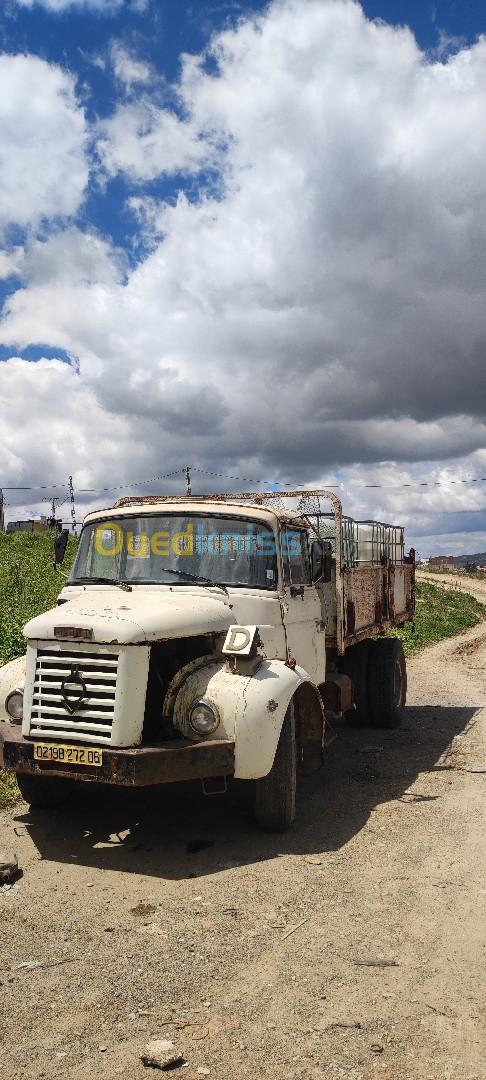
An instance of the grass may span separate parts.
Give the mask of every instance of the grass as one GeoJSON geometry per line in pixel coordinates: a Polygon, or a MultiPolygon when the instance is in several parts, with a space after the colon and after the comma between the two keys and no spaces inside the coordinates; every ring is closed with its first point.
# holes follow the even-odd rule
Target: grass
{"type": "Polygon", "coordinates": [[[6,809],[7,809],[15,803],[19,797],[19,792],[15,776],[14,774],[0,770],[0,811],[6,809]]]}
{"type": "Polygon", "coordinates": [[[37,535],[25,533],[0,534],[0,665],[24,653],[25,649],[22,627],[30,619],[53,606],[70,569],[76,548],[76,539],[71,537],[65,559],[61,568],[55,569],[53,565],[53,533],[45,533],[37,535]]]}
{"type": "MultiPolygon", "coordinates": [[[[76,548],[76,540],[71,538],[62,568],[53,569],[53,534],[0,533],[0,666],[25,652],[25,640],[21,629],[28,620],[54,606],[72,562],[76,548]]],[[[0,809],[5,809],[18,799],[18,790],[15,777],[0,770],[0,809]]]]}
{"type": "Polygon", "coordinates": [[[406,656],[410,657],[417,654],[429,645],[454,636],[474,626],[486,617],[486,606],[468,594],[424,581],[417,581],[417,605],[415,625],[409,624],[392,634],[402,640],[406,656]]]}

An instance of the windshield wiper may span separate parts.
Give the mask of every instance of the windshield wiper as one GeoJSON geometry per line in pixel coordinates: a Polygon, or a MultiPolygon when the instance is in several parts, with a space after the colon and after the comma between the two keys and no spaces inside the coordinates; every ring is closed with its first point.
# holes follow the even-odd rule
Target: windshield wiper
{"type": "MultiPolygon", "coordinates": [[[[208,577],[201,576],[179,569],[160,568],[161,572],[181,577],[194,582],[221,589],[228,594],[227,585],[214,581],[208,577]]],[[[81,584],[109,584],[127,591],[132,591],[132,585],[125,581],[100,577],[79,577],[73,580],[68,583],[72,585],[81,584]]],[[[138,584],[150,583],[139,580],[138,584]]]]}
{"type": "Polygon", "coordinates": [[[171,569],[162,567],[160,568],[161,572],[183,577],[194,582],[222,589],[224,591],[229,595],[226,585],[206,577],[197,575],[181,569],[171,569]]]}
{"type": "Polygon", "coordinates": [[[82,584],[108,584],[120,588],[125,591],[133,591],[132,586],[127,582],[117,579],[113,579],[101,577],[79,577],[67,583],[71,585],[82,584]]]}

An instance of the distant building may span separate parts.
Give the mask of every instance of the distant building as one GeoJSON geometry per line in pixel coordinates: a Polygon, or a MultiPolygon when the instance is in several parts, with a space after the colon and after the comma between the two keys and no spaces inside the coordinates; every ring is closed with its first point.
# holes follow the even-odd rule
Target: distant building
{"type": "Polygon", "coordinates": [[[46,531],[55,528],[59,531],[62,524],[51,518],[41,517],[40,519],[32,520],[24,520],[12,521],[7,524],[6,529],[6,533],[23,532],[28,532],[38,534],[46,531]]]}
{"type": "Polygon", "coordinates": [[[441,555],[439,556],[429,558],[429,566],[441,569],[450,569],[455,567],[455,556],[450,556],[441,555]]]}

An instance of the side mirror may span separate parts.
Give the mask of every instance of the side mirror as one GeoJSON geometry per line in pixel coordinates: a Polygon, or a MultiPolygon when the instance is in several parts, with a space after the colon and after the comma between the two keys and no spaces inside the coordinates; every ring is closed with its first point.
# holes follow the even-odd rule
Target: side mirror
{"type": "Polygon", "coordinates": [[[314,540],[311,547],[311,560],[312,584],[325,583],[330,583],[332,574],[332,544],[328,541],[318,540],[314,540]]]}
{"type": "Polygon", "coordinates": [[[54,567],[61,565],[64,559],[68,542],[69,536],[68,530],[63,530],[56,538],[54,542],[54,567]]]}

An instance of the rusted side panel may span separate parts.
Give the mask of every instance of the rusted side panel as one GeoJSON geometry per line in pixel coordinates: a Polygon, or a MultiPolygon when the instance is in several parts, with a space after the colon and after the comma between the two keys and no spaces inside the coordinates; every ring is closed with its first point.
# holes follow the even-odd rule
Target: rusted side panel
{"type": "MultiPolygon", "coordinates": [[[[344,649],[365,638],[381,635],[413,619],[415,611],[415,568],[413,563],[408,562],[400,565],[384,566],[363,566],[343,569],[343,597],[344,649]]],[[[326,638],[326,648],[336,648],[340,652],[340,641],[334,625],[331,623],[326,638]]]]}
{"type": "Polygon", "coordinates": [[[234,742],[225,740],[212,740],[206,743],[192,744],[181,739],[155,745],[121,750],[103,748],[103,764],[101,768],[81,767],[61,765],[55,762],[41,763],[34,760],[33,743],[22,738],[20,731],[8,724],[0,723],[0,741],[3,752],[3,764],[6,769],[37,775],[61,776],[85,782],[94,782],[132,787],[147,786],[189,780],[234,775],[234,742]]]}
{"type": "Polygon", "coordinates": [[[353,636],[365,628],[374,624],[377,610],[377,602],[381,602],[381,580],[383,573],[383,567],[365,566],[367,567],[346,568],[343,572],[344,596],[344,609],[346,614],[345,629],[346,638],[353,636]],[[350,617],[350,612],[354,612],[354,619],[350,617]]]}

